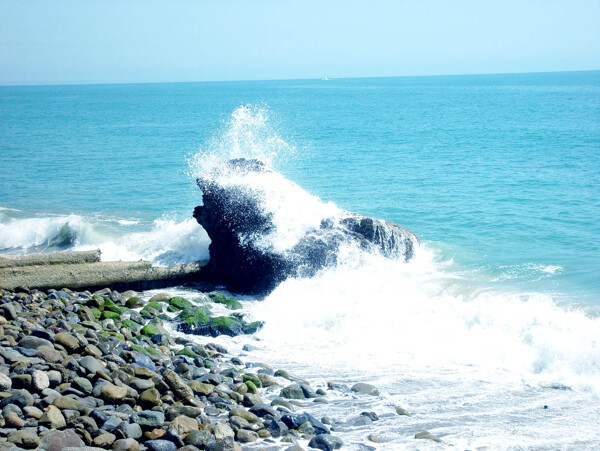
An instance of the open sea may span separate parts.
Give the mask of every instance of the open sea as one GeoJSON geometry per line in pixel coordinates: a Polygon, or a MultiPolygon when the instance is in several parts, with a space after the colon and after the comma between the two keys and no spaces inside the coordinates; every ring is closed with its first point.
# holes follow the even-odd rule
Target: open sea
{"type": "MultiPolygon", "coordinates": [[[[338,427],[348,450],[363,443],[382,449],[600,449],[600,71],[528,74],[237,82],[0,87],[0,254],[101,248],[103,260],[151,259],[158,266],[208,258],[208,236],[190,215],[202,196],[194,181],[209,161],[256,157],[281,174],[269,188],[264,208],[277,218],[278,238],[287,242],[331,209],[345,209],[397,223],[413,231],[422,242],[409,264],[366,253],[348,252],[338,263],[310,278],[288,279],[263,300],[244,298],[250,316],[267,322],[256,337],[219,338],[233,350],[251,342],[257,349],[251,358],[292,371],[322,388],[327,380],[342,383],[368,382],[380,387],[381,396],[371,400],[343,395],[328,404],[315,404],[311,413],[344,421],[368,409],[383,418],[371,425],[338,427]],[[426,429],[443,439],[441,444],[414,439],[414,434],[426,429]],[[396,404],[410,411],[411,417],[392,415],[396,404]],[[369,442],[368,435],[379,436],[380,442],[369,442]]],[[[193,298],[193,290],[179,287],[172,290],[193,298]]]]}

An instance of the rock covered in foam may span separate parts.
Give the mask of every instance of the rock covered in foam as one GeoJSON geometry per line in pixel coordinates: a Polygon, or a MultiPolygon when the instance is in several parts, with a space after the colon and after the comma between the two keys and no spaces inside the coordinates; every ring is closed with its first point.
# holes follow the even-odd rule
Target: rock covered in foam
{"type": "Polygon", "coordinates": [[[267,293],[289,276],[311,276],[320,269],[337,262],[340,247],[346,244],[355,245],[368,252],[377,252],[387,257],[408,260],[413,257],[417,239],[413,233],[393,223],[363,216],[355,213],[345,212],[340,216],[322,218],[320,225],[304,232],[293,246],[282,251],[264,244],[278,230],[273,212],[266,208],[265,193],[259,187],[230,182],[228,174],[242,179],[247,175],[268,175],[274,173],[258,160],[236,159],[228,162],[224,171],[219,177],[199,177],[197,183],[203,193],[203,205],[195,208],[194,216],[210,237],[210,261],[205,270],[206,275],[214,282],[225,285],[236,291],[260,294],[267,293]]]}

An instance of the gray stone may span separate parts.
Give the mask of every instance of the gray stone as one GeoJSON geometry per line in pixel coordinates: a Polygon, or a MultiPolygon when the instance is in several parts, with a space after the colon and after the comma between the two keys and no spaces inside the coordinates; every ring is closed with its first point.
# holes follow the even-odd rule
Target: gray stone
{"type": "Polygon", "coordinates": [[[48,451],[61,451],[69,447],[83,447],[85,444],[73,429],[68,429],[63,431],[51,431],[42,437],[41,442],[41,449],[48,451]]]}
{"type": "Polygon", "coordinates": [[[188,401],[192,400],[194,397],[193,391],[178,374],[171,370],[168,369],[163,372],[163,377],[174,393],[178,397],[183,400],[188,401]]]}
{"type": "Polygon", "coordinates": [[[213,438],[212,434],[206,430],[199,431],[195,431],[189,434],[184,440],[184,444],[195,446],[203,450],[206,446],[213,438]]]}
{"type": "Polygon", "coordinates": [[[166,440],[150,440],[145,442],[145,445],[149,451],[176,451],[177,447],[174,443],[166,440]]]}
{"type": "Polygon", "coordinates": [[[19,431],[15,431],[8,435],[8,441],[16,445],[21,448],[26,449],[34,449],[38,447],[40,443],[40,440],[37,434],[29,430],[21,430],[19,431]]]}
{"type": "Polygon", "coordinates": [[[34,336],[26,336],[18,342],[18,346],[28,349],[34,349],[36,350],[43,346],[53,349],[54,347],[52,343],[46,339],[34,336]]]}
{"type": "Polygon", "coordinates": [[[88,379],[81,377],[77,377],[73,379],[72,384],[83,392],[87,394],[91,394],[93,390],[93,388],[92,384],[88,379]]]}
{"type": "Polygon", "coordinates": [[[305,399],[306,397],[303,390],[299,384],[291,384],[281,390],[280,395],[282,398],[293,399],[305,399]]]}
{"type": "Polygon", "coordinates": [[[146,410],[134,413],[132,416],[132,421],[138,424],[143,427],[155,428],[160,427],[164,424],[165,420],[165,415],[161,412],[146,410]]]}
{"type": "Polygon", "coordinates": [[[313,437],[309,442],[308,447],[322,450],[327,451],[332,451],[335,449],[340,449],[344,443],[338,438],[327,434],[321,434],[313,437]]]}
{"type": "Polygon", "coordinates": [[[11,389],[12,385],[12,380],[6,375],[2,373],[0,373],[0,391],[8,391],[11,389]]]}
{"type": "Polygon", "coordinates": [[[41,391],[50,386],[49,376],[44,372],[39,370],[35,370],[32,374],[32,382],[34,387],[37,391],[41,391]]]}
{"type": "Polygon", "coordinates": [[[50,429],[61,429],[66,427],[66,422],[65,418],[61,412],[58,408],[54,406],[50,406],[44,413],[40,419],[39,423],[46,426],[50,429]]]}
{"type": "Polygon", "coordinates": [[[238,442],[245,443],[250,443],[256,441],[259,437],[257,433],[255,432],[243,429],[239,429],[236,434],[236,438],[238,442]]]}
{"type": "Polygon", "coordinates": [[[430,431],[424,431],[420,432],[415,435],[415,439],[423,439],[430,440],[436,442],[442,442],[442,440],[437,437],[429,432],[430,431]]]}
{"type": "Polygon", "coordinates": [[[128,439],[122,439],[115,441],[112,447],[112,451],[138,451],[140,448],[140,444],[135,440],[130,438],[128,439]]]}
{"type": "Polygon", "coordinates": [[[91,356],[85,356],[78,361],[79,365],[85,369],[89,373],[94,374],[98,371],[100,371],[103,369],[98,360],[91,356]]]}
{"type": "Polygon", "coordinates": [[[230,426],[224,423],[216,423],[218,424],[214,425],[212,431],[215,438],[218,441],[228,438],[233,438],[235,434],[234,433],[230,426]]]}
{"type": "Polygon", "coordinates": [[[362,383],[357,383],[351,387],[352,392],[361,393],[367,394],[373,396],[379,396],[380,393],[378,389],[374,386],[370,384],[362,383]]]}
{"type": "Polygon", "coordinates": [[[137,391],[141,392],[142,391],[153,388],[155,384],[154,383],[151,379],[146,379],[134,378],[128,385],[137,391]]]}

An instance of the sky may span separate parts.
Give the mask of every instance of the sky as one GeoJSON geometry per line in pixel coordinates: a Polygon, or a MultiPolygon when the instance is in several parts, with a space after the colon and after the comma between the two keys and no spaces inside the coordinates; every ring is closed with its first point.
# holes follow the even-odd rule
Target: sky
{"type": "Polygon", "coordinates": [[[117,0],[0,0],[0,84],[157,82],[356,77],[591,70],[600,69],[600,0],[367,0],[302,0],[117,0]]]}

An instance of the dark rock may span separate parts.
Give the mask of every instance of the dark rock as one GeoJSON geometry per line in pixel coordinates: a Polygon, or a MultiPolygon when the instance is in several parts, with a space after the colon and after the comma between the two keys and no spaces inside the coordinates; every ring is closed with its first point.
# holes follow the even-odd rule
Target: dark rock
{"type": "Polygon", "coordinates": [[[206,430],[193,431],[184,439],[184,443],[188,445],[192,445],[202,449],[204,449],[206,446],[213,438],[212,434],[206,430]]]}
{"type": "Polygon", "coordinates": [[[142,427],[153,428],[161,427],[165,421],[165,416],[163,412],[145,410],[143,411],[134,413],[132,416],[132,421],[136,423],[142,427]]]}
{"type": "Polygon", "coordinates": [[[266,424],[266,428],[271,434],[274,438],[280,437],[284,436],[287,432],[288,431],[288,427],[282,421],[278,420],[273,420],[267,423],[266,424]]]}
{"type": "Polygon", "coordinates": [[[133,363],[140,366],[148,369],[152,371],[156,371],[156,366],[149,357],[141,353],[135,351],[133,359],[133,363]]]}
{"type": "Polygon", "coordinates": [[[23,348],[36,350],[42,346],[46,346],[53,349],[53,344],[49,340],[39,337],[30,335],[25,337],[18,342],[18,346],[23,348]]]}
{"type": "Polygon", "coordinates": [[[308,447],[322,450],[327,451],[332,451],[335,449],[340,449],[344,443],[338,438],[327,434],[319,434],[312,438],[309,443],[308,447]]]}
{"type": "Polygon", "coordinates": [[[306,397],[304,392],[299,384],[293,384],[286,387],[281,390],[280,395],[282,398],[291,399],[305,399],[306,397]]]}
{"type": "MultiPolygon", "coordinates": [[[[223,284],[239,292],[267,293],[290,275],[311,275],[326,265],[335,262],[340,244],[350,241],[389,257],[408,259],[412,258],[417,240],[412,233],[395,224],[350,213],[343,219],[330,219],[323,221],[320,227],[305,234],[292,249],[285,252],[276,252],[265,248],[261,241],[275,229],[271,213],[263,209],[261,203],[262,192],[240,185],[221,185],[209,178],[198,178],[197,183],[203,193],[203,206],[195,207],[194,216],[207,232],[211,240],[210,250],[210,262],[204,270],[212,281],[223,284]]],[[[250,173],[265,173],[270,172],[259,160],[230,160],[226,169],[240,176],[250,173]]]]}
{"type": "Polygon", "coordinates": [[[329,434],[329,429],[321,422],[308,413],[302,413],[296,414],[292,413],[288,413],[283,415],[281,419],[286,426],[291,429],[297,429],[302,423],[309,422],[314,427],[315,433],[320,434],[329,434]]]}
{"type": "Polygon", "coordinates": [[[150,440],[145,442],[145,445],[149,451],[177,451],[177,446],[173,442],[166,440],[150,440]]]}

